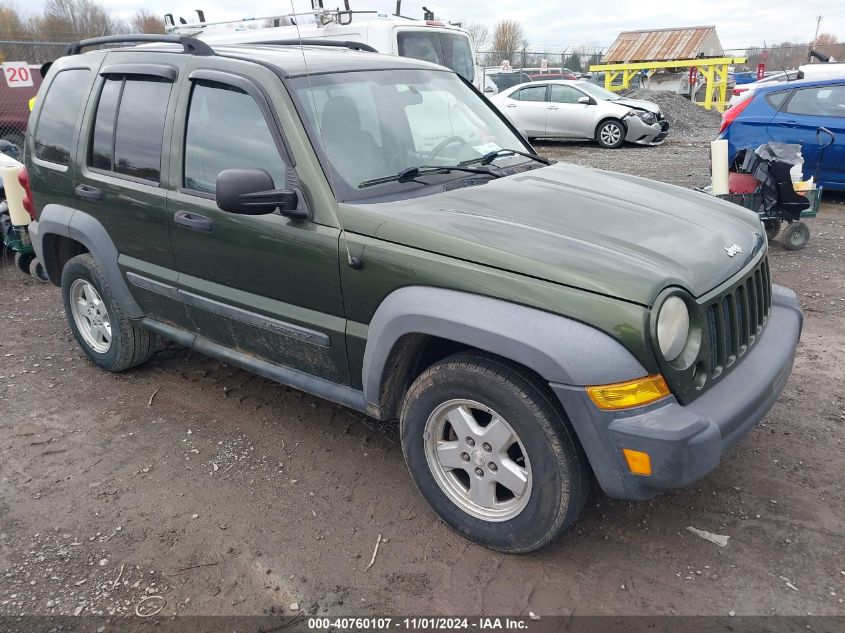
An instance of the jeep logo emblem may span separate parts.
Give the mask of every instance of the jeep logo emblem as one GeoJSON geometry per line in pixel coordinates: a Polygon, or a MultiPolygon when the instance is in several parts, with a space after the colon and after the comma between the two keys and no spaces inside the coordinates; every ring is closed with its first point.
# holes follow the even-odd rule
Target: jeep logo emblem
{"type": "Polygon", "coordinates": [[[741,247],[737,244],[733,244],[724,248],[724,249],[729,257],[733,257],[738,254],[742,253],[741,247]]]}

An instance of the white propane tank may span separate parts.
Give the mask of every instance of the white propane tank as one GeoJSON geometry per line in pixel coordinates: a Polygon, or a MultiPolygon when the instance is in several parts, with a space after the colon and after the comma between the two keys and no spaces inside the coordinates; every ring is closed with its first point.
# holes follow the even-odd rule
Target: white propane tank
{"type": "Polygon", "coordinates": [[[0,153],[0,176],[1,174],[10,216],[11,224],[16,227],[23,227],[28,226],[31,221],[29,214],[25,210],[22,202],[25,192],[18,180],[18,175],[23,165],[19,162],[12,158],[0,153]]]}

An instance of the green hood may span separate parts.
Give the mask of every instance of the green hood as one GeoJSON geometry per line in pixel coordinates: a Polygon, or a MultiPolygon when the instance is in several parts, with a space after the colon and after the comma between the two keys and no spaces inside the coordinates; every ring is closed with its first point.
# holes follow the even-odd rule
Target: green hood
{"type": "Polygon", "coordinates": [[[417,198],[381,203],[341,205],[341,217],[348,231],[647,305],[667,286],[681,286],[698,298],[742,269],[765,243],[757,214],[698,192],[637,177],[560,163],[481,184],[417,198]],[[743,252],[729,258],[726,248],[736,244],[743,252]]]}

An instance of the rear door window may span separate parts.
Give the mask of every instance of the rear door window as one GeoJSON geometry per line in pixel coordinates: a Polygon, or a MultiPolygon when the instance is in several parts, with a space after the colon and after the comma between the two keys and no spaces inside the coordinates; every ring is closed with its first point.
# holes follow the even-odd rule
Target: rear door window
{"type": "Polygon", "coordinates": [[[44,161],[66,166],[70,164],[70,157],[77,129],[76,122],[81,104],[89,89],[89,79],[90,71],[86,69],[71,69],[57,73],[45,96],[34,137],[35,157],[44,161]]]}
{"type": "Polygon", "coordinates": [[[515,99],[521,101],[525,101],[542,102],[546,100],[546,85],[541,85],[539,86],[535,86],[525,87],[519,90],[513,97],[515,99]]]}
{"type": "Polygon", "coordinates": [[[112,170],[114,146],[114,123],[119,99],[123,84],[122,78],[112,78],[107,78],[101,91],[96,113],[93,138],[89,160],[89,165],[95,168],[105,170],[112,170]]]}
{"type": "Polygon", "coordinates": [[[163,132],[172,83],[162,78],[141,76],[108,77],[102,88],[96,114],[89,161],[89,166],[121,175],[156,183],[160,182],[162,143],[163,132]]]}
{"type": "Polygon", "coordinates": [[[836,117],[845,117],[845,85],[830,85],[811,88],[798,89],[786,105],[786,113],[813,116],[836,117]]]}

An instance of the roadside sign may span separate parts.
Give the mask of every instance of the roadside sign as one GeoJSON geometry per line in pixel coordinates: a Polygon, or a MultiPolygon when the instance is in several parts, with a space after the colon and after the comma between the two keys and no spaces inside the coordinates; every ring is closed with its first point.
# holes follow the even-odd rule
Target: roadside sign
{"type": "Polygon", "coordinates": [[[756,77],[758,81],[763,79],[765,76],[765,64],[761,63],[757,65],[757,72],[756,77]]]}
{"type": "Polygon", "coordinates": [[[3,75],[9,88],[26,87],[30,87],[34,86],[30,68],[27,62],[3,62],[3,75]]]}
{"type": "Polygon", "coordinates": [[[508,72],[511,70],[511,66],[509,60],[505,59],[504,61],[503,59],[501,66],[501,70],[504,72],[508,72]]]}
{"type": "Polygon", "coordinates": [[[698,74],[698,68],[695,66],[691,66],[689,70],[689,82],[690,86],[694,86],[697,84],[698,74]]]}
{"type": "Polygon", "coordinates": [[[541,62],[541,70],[545,71],[546,70],[548,69],[548,60],[546,59],[542,59],[541,62]]]}

